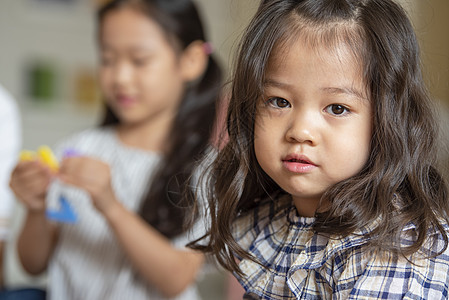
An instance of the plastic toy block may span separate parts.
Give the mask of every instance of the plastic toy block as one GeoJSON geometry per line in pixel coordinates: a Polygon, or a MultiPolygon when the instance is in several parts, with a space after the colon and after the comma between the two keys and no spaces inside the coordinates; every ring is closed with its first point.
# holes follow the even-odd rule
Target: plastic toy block
{"type": "Polygon", "coordinates": [[[60,204],[60,209],[58,210],[47,210],[46,214],[47,218],[56,221],[66,223],[74,223],[76,222],[78,218],[77,216],[64,196],[60,196],[59,200],[60,204]]]}
{"type": "Polygon", "coordinates": [[[39,156],[39,159],[45,164],[53,171],[57,171],[59,167],[59,164],[56,158],[51,149],[47,146],[40,146],[37,152],[39,156]]]}

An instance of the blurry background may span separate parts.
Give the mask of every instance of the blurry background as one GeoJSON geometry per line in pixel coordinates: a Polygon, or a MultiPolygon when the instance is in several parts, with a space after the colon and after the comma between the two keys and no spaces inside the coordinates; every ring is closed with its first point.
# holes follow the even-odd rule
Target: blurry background
{"type": "MultiPolygon", "coordinates": [[[[56,141],[70,133],[96,124],[100,114],[99,107],[100,102],[96,82],[95,9],[100,0],[0,0],[0,82],[17,99],[22,114],[23,136],[23,148],[35,150],[41,144],[53,146],[56,141]]],[[[425,77],[434,98],[449,105],[449,0],[399,0],[409,12],[421,43],[425,77]]],[[[228,70],[241,33],[257,7],[259,0],[198,0],[206,26],[208,35],[223,66],[228,70]]],[[[44,284],[45,277],[32,278],[25,275],[17,263],[12,242],[7,249],[6,274],[6,283],[9,287],[44,284]]],[[[205,293],[224,293],[220,286],[207,282],[205,293]]],[[[21,218],[21,208],[17,207],[13,226],[16,232],[20,226],[21,218]]],[[[444,138],[447,139],[449,133],[444,131],[444,138]]]]}
{"type": "MultiPolygon", "coordinates": [[[[23,148],[34,150],[41,144],[52,146],[61,138],[72,132],[89,127],[97,123],[100,115],[100,99],[96,83],[96,37],[95,10],[100,0],[0,0],[0,82],[18,101],[22,116],[23,134],[23,148]]],[[[257,1],[248,1],[198,0],[208,35],[223,67],[227,65],[236,43],[237,38],[257,7],[257,1]]],[[[45,276],[31,277],[26,275],[18,262],[14,249],[15,239],[8,245],[5,266],[6,287],[41,286],[45,284],[45,276]]],[[[223,293],[222,277],[207,276],[202,283],[204,299],[215,299],[223,293]]],[[[18,232],[23,218],[23,209],[17,205],[13,222],[14,232],[18,232]]]]}
{"type": "MultiPolygon", "coordinates": [[[[98,120],[99,97],[95,80],[97,63],[95,37],[96,32],[95,13],[97,4],[106,0],[0,0],[0,83],[6,87],[19,102],[23,115],[24,137],[24,147],[33,149],[44,143],[51,145],[69,132],[94,124],[98,120]]],[[[250,0],[198,0],[208,34],[224,67],[226,66],[237,37],[256,8],[258,1],[250,0]]]]}

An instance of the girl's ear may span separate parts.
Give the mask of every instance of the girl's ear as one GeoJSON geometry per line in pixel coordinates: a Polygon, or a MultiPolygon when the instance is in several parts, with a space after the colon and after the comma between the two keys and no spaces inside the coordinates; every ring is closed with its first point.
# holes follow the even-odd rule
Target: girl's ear
{"type": "Polygon", "coordinates": [[[184,80],[187,82],[193,81],[199,78],[204,72],[207,66],[208,60],[208,54],[204,46],[205,42],[197,40],[191,43],[183,52],[181,58],[181,74],[184,80]]]}

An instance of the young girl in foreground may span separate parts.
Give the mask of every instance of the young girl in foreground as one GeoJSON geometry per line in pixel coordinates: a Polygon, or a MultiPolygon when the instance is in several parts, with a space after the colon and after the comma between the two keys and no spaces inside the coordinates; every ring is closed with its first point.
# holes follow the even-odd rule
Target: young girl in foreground
{"type": "Polygon", "coordinates": [[[46,193],[53,174],[39,162],[22,162],[16,168],[11,180],[12,189],[27,208],[27,216],[18,244],[19,257],[26,270],[36,275],[48,267],[49,299],[159,299],[177,296],[176,299],[195,299],[199,297],[193,284],[204,259],[203,254],[184,248],[184,244],[205,233],[197,227],[187,231],[183,225],[190,218],[191,212],[181,196],[187,182],[193,173],[195,162],[207,147],[210,139],[221,82],[221,71],[210,55],[198,14],[192,2],[188,0],[113,0],[99,11],[100,82],[108,109],[102,126],[76,134],[62,142],[58,148],[59,158],[66,149],[71,153],[62,160],[57,177],[66,184],[54,181],[46,193]],[[64,195],[78,215],[77,224],[56,224],[49,221],[45,216],[46,198],[50,207],[56,206],[59,195],[64,195]]]}
{"type": "Polygon", "coordinates": [[[197,247],[214,254],[223,266],[235,272],[249,298],[278,299],[364,299],[371,298],[394,299],[447,299],[449,287],[448,215],[449,211],[447,187],[435,166],[436,125],[433,120],[430,101],[421,77],[417,43],[412,27],[403,10],[390,0],[268,0],[262,2],[242,41],[233,80],[233,87],[228,114],[229,143],[218,153],[211,167],[209,197],[212,222],[207,245],[197,247]]]}

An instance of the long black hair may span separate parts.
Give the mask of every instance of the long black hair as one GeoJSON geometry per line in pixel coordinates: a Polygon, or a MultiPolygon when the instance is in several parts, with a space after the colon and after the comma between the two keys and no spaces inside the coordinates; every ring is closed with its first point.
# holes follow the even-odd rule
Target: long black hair
{"type": "Polygon", "coordinates": [[[258,164],[254,150],[254,128],[258,102],[262,97],[265,72],[270,58],[300,36],[305,37],[307,41],[330,49],[340,43],[346,43],[353,51],[353,55],[363,69],[363,77],[373,109],[373,132],[369,159],[361,172],[328,188],[321,198],[332,205],[317,211],[314,231],[329,236],[346,236],[380,218],[382,222],[372,231],[371,248],[409,254],[418,251],[425,243],[429,229],[440,233],[444,240],[444,247],[437,252],[441,253],[448,245],[448,237],[442,224],[449,221],[448,187],[436,166],[437,126],[433,118],[432,104],[421,75],[418,43],[412,26],[404,10],[392,0],[263,0],[255,16],[248,27],[241,43],[232,80],[232,90],[227,119],[229,141],[217,156],[206,179],[210,181],[207,192],[210,200],[211,229],[203,238],[208,242],[206,246],[193,242],[192,247],[214,254],[220,263],[229,270],[241,272],[233,256],[252,259],[250,255],[237,244],[232,234],[232,226],[235,218],[257,205],[256,198],[266,197],[280,189],[258,164]],[[416,239],[407,247],[400,247],[401,231],[407,223],[416,223],[417,231],[416,239]]]}
{"type": "MultiPolygon", "coordinates": [[[[193,206],[186,204],[185,199],[193,199],[192,192],[187,187],[197,161],[205,151],[210,141],[216,113],[216,105],[219,99],[222,82],[222,70],[212,55],[209,55],[208,65],[202,77],[198,80],[187,85],[170,133],[170,146],[164,157],[158,171],[149,183],[149,190],[142,203],[140,214],[143,219],[168,238],[174,237],[185,231],[185,222],[187,217],[192,211],[193,206]]],[[[98,11],[98,17],[99,29],[104,18],[109,12],[127,7],[131,7],[146,15],[158,24],[165,32],[175,51],[181,51],[187,48],[193,41],[207,41],[199,14],[193,2],[189,0],[114,0],[109,2],[98,11]]],[[[119,123],[119,119],[107,105],[101,126],[107,126],[119,123]]]]}

